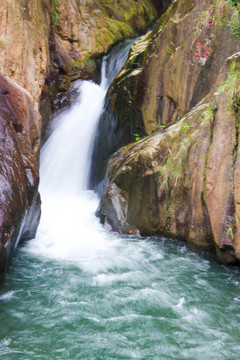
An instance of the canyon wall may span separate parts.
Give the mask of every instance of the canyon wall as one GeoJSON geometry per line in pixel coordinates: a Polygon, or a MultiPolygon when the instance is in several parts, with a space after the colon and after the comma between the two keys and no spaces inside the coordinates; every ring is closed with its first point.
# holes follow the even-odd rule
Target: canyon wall
{"type": "Polygon", "coordinates": [[[106,167],[106,158],[111,157],[107,171],[107,188],[102,198],[99,213],[103,220],[107,220],[115,230],[126,233],[139,233],[143,235],[162,235],[187,241],[189,247],[201,250],[216,250],[217,258],[224,263],[232,263],[240,261],[239,210],[239,119],[240,91],[240,40],[239,7],[230,2],[190,1],[178,0],[173,3],[159,21],[153,30],[133,46],[128,62],[116,79],[109,91],[109,98],[106,104],[106,110],[102,117],[93,160],[102,164],[93,174],[95,178],[94,187],[102,181],[106,167]],[[105,140],[102,127],[111,140],[105,140]],[[118,148],[125,146],[113,154],[118,148]]]}
{"type": "Polygon", "coordinates": [[[0,10],[0,153],[1,157],[0,171],[0,279],[2,280],[14,250],[20,241],[34,237],[40,217],[40,197],[38,193],[39,176],[38,171],[38,160],[41,140],[42,128],[41,114],[45,122],[49,119],[53,111],[61,106],[59,94],[69,90],[72,81],[78,78],[97,78],[97,68],[100,63],[100,58],[115,43],[127,37],[133,37],[143,32],[157,16],[157,10],[148,0],[114,2],[98,0],[85,1],[75,0],[62,1],[58,0],[2,0],[0,10]]]}

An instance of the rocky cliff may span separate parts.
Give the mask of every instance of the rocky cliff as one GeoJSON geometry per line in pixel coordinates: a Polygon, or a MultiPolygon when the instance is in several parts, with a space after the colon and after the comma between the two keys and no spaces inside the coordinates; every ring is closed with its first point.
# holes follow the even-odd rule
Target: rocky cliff
{"type": "MultiPolygon", "coordinates": [[[[115,230],[123,232],[139,232],[143,235],[159,234],[185,240],[190,247],[203,250],[215,249],[219,262],[232,263],[240,260],[239,207],[239,119],[240,39],[239,7],[238,3],[221,0],[217,2],[192,0],[193,1],[176,0],[170,7],[150,34],[146,36],[133,46],[128,62],[111,87],[105,113],[101,120],[105,130],[107,127],[113,136],[111,141],[98,140],[104,136],[100,127],[94,157],[102,163],[121,146],[127,145],[113,155],[108,166],[108,186],[102,198],[100,209],[100,215],[108,220],[115,230]],[[134,139],[143,139],[133,143],[134,139]]],[[[95,185],[104,177],[104,164],[95,175],[95,185]]]]}
{"type": "Polygon", "coordinates": [[[32,238],[35,234],[40,215],[40,200],[38,192],[38,162],[39,136],[38,132],[40,119],[39,113],[35,110],[33,100],[25,90],[1,75],[0,78],[0,157],[1,161],[0,166],[0,270],[0,281],[5,273],[14,249],[22,238],[32,238]]]}
{"type": "Polygon", "coordinates": [[[85,1],[73,0],[62,1],[58,0],[2,0],[0,10],[0,152],[1,156],[0,175],[0,279],[3,277],[14,249],[21,240],[34,237],[39,219],[40,213],[40,200],[38,192],[38,159],[42,129],[41,113],[45,119],[49,118],[56,105],[56,99],[60,101],[58,94],[69,89],[72,80],[77,78],[96,77],[97,61],[113,44],[127,37],[132,37],[139,34],[157,17],[157,10],[148,0],[114,2],[98,0],[85,1]]]}
{"type": "Polygon", "coordinates": [[[98,0],[83,1],[73,0],[60,1],[58,0],[52,0],[52,24],[49,37],[50,55],[50,65],[47,71],[46,83],[43,89],[41,101],[41,111],[44,121],[49,118],[49,114],[62,106],[64,93],[71,87],[71,82],[77,79],[90,79],[99,80],[101,58],[103,54],[108,52],[111,47],[116,43],[126,38],[135,37],[140,34],[150,25],[157,15],[156,9],[149,0],[141,0],[136,2],[135,0],[117,2],[98,0]]]}

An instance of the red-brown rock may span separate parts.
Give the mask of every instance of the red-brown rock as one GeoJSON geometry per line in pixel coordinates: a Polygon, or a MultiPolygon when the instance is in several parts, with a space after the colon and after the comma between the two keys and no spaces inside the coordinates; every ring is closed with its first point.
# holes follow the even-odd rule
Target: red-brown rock
{"type": "Polygon", "coordinates": [[[40,216],[40,198],[38,192],[38,185],[39,177],[38,173],[39,125],[41,119],[39,113],[35,110],[33,100],[26,91],[0,74],[0,178],[0,278],[2,279],[11,258],[14,249],[21,240],[34,237],[40,216]]]}

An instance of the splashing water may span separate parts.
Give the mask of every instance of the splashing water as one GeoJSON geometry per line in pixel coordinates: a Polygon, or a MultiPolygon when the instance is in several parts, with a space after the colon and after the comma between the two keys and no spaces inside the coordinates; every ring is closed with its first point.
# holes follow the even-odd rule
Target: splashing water
{"type": "Polygon", "coordinates": [[[109,86],[125,62],[133,40],[129,40],[111,51],[111,55],[103,60],[102,69],[102,78],[100,86],[91,81],[81,81],[78,86],[79,100],[70,109],[62,113],[55,119],[52,129],[52,133],[41,152],[40,163],[40,190],[42,201],[42,215],[40,225],[35,239],[28,243],[26,249],[33,254],[60,260],[73,261],[84,270],[96,272],[113,266],[113,257],[115,266],[122,258],[117,256],[116,244],[109,240],[109,236],[99,223],[98,219],[94,216],[98,203],[98,198],[93,192],[87,190],[94,139],[99,119],[104,106],[104,99],[109,86]]]}
{"type": "Polygon", "coordinates": [[[103,64],[101,85],[85,81],[79,83],[79,101],[55,119],[51,135],[42,150],[40,171],[41,177],[40,188],[42,200],[42,217],[36,238],[18,250],[4,287],[0,291],[0,359],[10,360],[79,360],[158,359],[197,360],[209,359],[216,360],[239,360],[240,286],[238,269],[227,269],[217,264],[211,257],[189,252],[184,245],[165,239],[139,239],[117,235],[103,228],[94,215],[98,202],[97,196],[87,188],[92,147],[98,121],[104,105],[104,99],[109,85],[127,57],[129,44],[115,51],[103,64]]]}

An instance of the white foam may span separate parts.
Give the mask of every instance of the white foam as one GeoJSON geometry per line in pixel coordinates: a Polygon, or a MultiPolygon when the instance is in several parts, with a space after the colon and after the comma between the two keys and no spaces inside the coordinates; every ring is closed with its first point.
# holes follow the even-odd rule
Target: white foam
{"type": "Polygon", "coordinates": [[[78,266],[84,271],[95,274],[101,272],[106,272],[110,269],[122,268],[134,265],[142,256],[141,252],[136,255],[124,247],[118,239],[112,240],[110,235],[104,229],[95,216],[95,212],[98,205],[98,199],[95,194],[87,189],[92,153],[92,148],[99,119],[104,106],[104,99],[110,82],[117,73],[125,61],[129,50],[130,43],[127,48],[123,48],[120,53],[115,53],[113,58],[114,66],[103,60],[102,73],[102,81],[99,86],[91,81],[83,81],[78,84],[79,98],[77,103],[68,110],[59,115],[54,122],[51,135],[41,151],[40,164],[40,190],[42,201],[42,215],[36,238],[26,244],[25,251],[33,255],[60,261],[72,262],[78,266]]]}
{"type": "Polygon", "coordinates": [[[0,296],[0,301],[3,300],[8,300],[12,298],[14,296],[15,292],[13,291],[9,291],[4,294],[0,296]]]}

